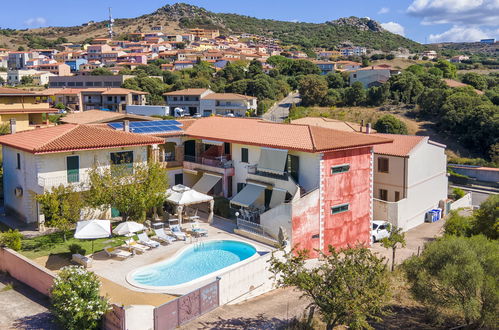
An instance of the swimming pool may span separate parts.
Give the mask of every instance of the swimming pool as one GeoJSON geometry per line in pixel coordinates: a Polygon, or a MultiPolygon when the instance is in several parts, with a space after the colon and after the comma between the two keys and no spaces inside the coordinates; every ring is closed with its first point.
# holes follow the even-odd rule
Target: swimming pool
{"type": "Polygon", "coordinates": [[[225,240],[213,240],[204,242],[197,243],[181,250],[171,258],[157,263],[142,267],[128,274],[127,278],[128,282],[135,286],[149,289],[154,288],[163,289],[181,285],[212,275],[223,269],[234,265],[242,261],[250,258],[256,254],[256,248],[250,244],[241,241],[225,240]]]}

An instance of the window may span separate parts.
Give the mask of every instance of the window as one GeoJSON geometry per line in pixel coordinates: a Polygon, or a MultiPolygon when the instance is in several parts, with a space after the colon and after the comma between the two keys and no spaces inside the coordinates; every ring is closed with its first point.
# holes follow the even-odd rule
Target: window
{"type": "Polygon", "coordinates": [[[131,151],[126,151],[124,152],[118,152],[112,153],[110,154],[111,158],[111,165],[116,165],[111,167],[111,171],[114,175],[118,175],[122,173],[121,170],[125,173],[133,173],[133,152],[131,151]]]}
{"type": "Polygon", "coordinates": [[[175,185],[182,184],[183,184],[183,174],[181,173],[179,174],[175,174],[174,181],[175,179],[175,185]]]}
{"type": "Polygon", "coordinates": [[[399,191],[395,191],[395,202],[398,202],[400,199],[400,192],[399,191]]]}
{"type": "Polygon", "coordinates": [[[344,165],[340,165],[331,167],[331,174],[336,174],[341,173],[348,172],[350,168],[350,165],[346,164],[344,165]]]}
{"type": "Polygon", "coordinates": [[[248,149],[246,148],[241,148],[241,162],[247,163],[249,162],[248,149]]]}
{"type": "Polygon", "coordinates": [[[384,173],[388,173],[389,171],[389,160],[388,158],[384,158],[380,157],[379,159],[378,157],[378,172],[384,173]]]}
{"type": "Polygon", "coordinates": [[[112,96],[108,96],[107,99],[108,102],[112,102],[113,101],[113,97],[112,96]]]}
{"type": "Polygon", "coordinates": [[[67,168],[67,182],[70,183],[79,182],[79,156],[69,156],[66,158],[67,168]]]}
{"type": "Polygon", "coordinates": [[[85,82],[85,86],[92,86],[95,84],[92,82],[85,82]]]}
{"type": "Polygon", "coordinates": [[[237,193],[239,193],[246,185],[246,183],[237,183],[237,193]]]}
{"type": "Polygon", "coordinates": [[[17,153],[16,157],[18,158],[16,158],[17,162],[16,165],[16,169],[21,169],[21,157],[20,153],[17,153]]]}
{"type": "Polygon", "coordinates": [[[388,191],[384,189],[380,189],[379,192],[379,198],[382,200],[387,201],[388,199],[388,191]]]}
{"type": "Polygon", "coordinates": [[[349,209],[349,204],[344,204],[336,206],[335,206],[331,208],[331,214],[336,214],[348,211],[349,209]]]}

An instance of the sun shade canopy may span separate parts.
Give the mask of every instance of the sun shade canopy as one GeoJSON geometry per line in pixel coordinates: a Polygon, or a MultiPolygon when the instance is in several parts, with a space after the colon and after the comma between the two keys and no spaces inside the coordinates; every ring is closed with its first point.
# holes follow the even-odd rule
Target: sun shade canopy
{"type": "Polygon", "coordinates": [[[248,183],[236,196],[234,196],[230,203],[236,205],[244,207],[248,207],[255,202],[265,189],[265,187],[263,186],[248,183]]]}
{"type": "Polygon", "coordinates": [[[200,180],[192,187],[192,189],[198,192],[205,194],[209,192],[221,179],[221,176],[214,175],[212,174],[204,173],[200,180]]]}
{"type": "Polygon", "coordinates": [[[181,185],[177,185],[167,190],[167,201],[174,204],[181,206],[186,205],[190,205],[195,204],[212,201],[213,197],[196,191],[188,187],[181,185]]]}
{"type": "Polygon", "coordinates": [[[87,221],[81,221],[77,222],[77,225],[74,236],[77,239],[95,239],[109,237],[111,234],[111,226],[109,220],[89,220],[87,221]]]}
{"type": "Polygon", "coordinates": [[[287,191],[286,190],[274,188],[272,191],[271,199],[270,201],[269,208],[273,208],[283,203],[284,203],[287,191]]]}
{"type": "Polygon", "coordinates": [[[259,171],[268,172],[276,174],[283,174],[285,168],[287,157],[288,150],[265,148],[261,148],[259,163],[258,162],[257,169],[259,171]]]}

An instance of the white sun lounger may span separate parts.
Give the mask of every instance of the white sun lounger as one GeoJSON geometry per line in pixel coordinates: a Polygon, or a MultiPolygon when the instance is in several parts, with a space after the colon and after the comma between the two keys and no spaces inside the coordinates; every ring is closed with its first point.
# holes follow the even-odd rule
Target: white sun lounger
{"type": "Polygon", "coordinates": [[[191,224],[191,229],[194,234],[201,236],[208,236],[208,230],[204,228],[199,227],[199,223],[195,222],[191,224]]]}
{"type": "Polygon", "coordinates": [[[105,247],[104,250],[109,257],[116,257],[121,259],[125,259],[132,256],[133,255],[131,252],[125,251],[121,249],[108,246],[109,247],[105,247]]]}
{"type": "Polygon", "coordinates": [[[170,229],[171,229],[173,235],[179,240],[186,240],[187,236],[181,229],[179,225],[170,225],[170,229]]]}
{"type": "Polygon", "coordinates": [[[158,241],[164,243],[171,244],[173,241],[174,243],[175,238],[168,235],[167,235],[163,229],[154,229],[156,236],[152,238],[158,241]]]}
{"type": "Polygon", "coordinates": [[[153,248],[159,247],[160,245],[158,242],[151,240],[145,232],[138,234],[139,242],[139,243],[150,247],[153,248]]]}
{"type": "Polygon", "coordinates": [[[125,241],[127,247],[137,252],[143,253],[150,249],[150,247],[138,243],[132,238],[129,239],[125,241]]]}

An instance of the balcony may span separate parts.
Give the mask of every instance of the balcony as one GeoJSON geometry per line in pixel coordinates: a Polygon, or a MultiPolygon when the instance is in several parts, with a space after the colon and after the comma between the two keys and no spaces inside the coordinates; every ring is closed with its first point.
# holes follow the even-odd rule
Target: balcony
{"type": "Polygon", "coordinates": [[[259,176],[267,178],[285,181],[288,181],[290,175],[286,172],[282,173],[284,174],[279,174],[261,171],[257,170],[257,165],[249,165],[248,168],[248,174],[259,176]]]}
{"type": "Polygon", "coordinates": [[[54,187],[57,187],[61,185],[66,186],[71,185],[77,190],[84,190],[88,188],[88,175],[82,175],[79,173],[72,174],[68,174],[57,176],[46,176],[38,175],[38,186],[42,187],[45,190],[49,190],[54,187]]]}
{"type": "Polygon", "coordinates": [[[233,164],[231,160],[227,160],[227,156],[211,157],[203,156],[205,157],[194,156],[184,155],[184,161],[187,162],[205,165],[213,167],[222,168],[224,169],[233,167],[233,164]]]}

